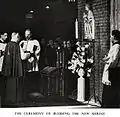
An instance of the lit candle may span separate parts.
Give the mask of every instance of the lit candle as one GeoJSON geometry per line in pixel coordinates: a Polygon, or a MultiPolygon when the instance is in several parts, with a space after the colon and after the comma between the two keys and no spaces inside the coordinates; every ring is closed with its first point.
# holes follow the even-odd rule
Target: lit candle
{"type": "Polygon", "coordinates": [[[75,26],[75,36],[77,40],[78,38],[78,21],[76,17],[75,26]]]}

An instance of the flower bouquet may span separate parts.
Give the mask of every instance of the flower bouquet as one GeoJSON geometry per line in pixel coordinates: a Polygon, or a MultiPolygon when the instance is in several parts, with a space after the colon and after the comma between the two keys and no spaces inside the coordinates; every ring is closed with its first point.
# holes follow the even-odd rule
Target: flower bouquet
{"type": "Polygon", "coordinates": [[[81,77],[85,77],[83,78],[89,77],[91,76],[92,66],[94,61],[93,60],[93,54],[92,49],[90,43],[87,43],[81,46],[80,43],[81,42],[77,42],[76,44],[77,48],[76,47],[76,52],[74,52],[72,57],[71,61],[68,61],[68,69],[72,71],[72,73],[76,74],[81,77]]]}

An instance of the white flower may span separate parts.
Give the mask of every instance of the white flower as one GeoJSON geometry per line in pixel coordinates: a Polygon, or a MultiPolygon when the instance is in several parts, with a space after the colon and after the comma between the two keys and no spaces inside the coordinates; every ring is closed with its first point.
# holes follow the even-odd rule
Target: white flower
{"type": "Polygon", "coordinates": [[[91,60],[88,62],[93,63],[93,59],[89,59],[91,60]]]}
{"type": "Polygon", "coordinates": [[[86,60],[89,61],[87,62],[93,63],[93,59],[91,58],[86,60]]]}
{"type": "Polygon", "coordinates": [[[83,77],[84,73],[84,71],[81,67],[81,69],[79,69],[78,74],[79,76],[83,77]]]}
{"type": "Polygon", "coordinates": [[[88,69],[88,72],[91,73],[91,69],[88,69]]]}
{"type": "Polygon", "coordinates": [[[85,51],[85,47],[81,47],[81,50],[84,51],[85,51]]]}
{"type": "MultiPolygon", "coordinates": [[[[68,64],[71,65],[67,68],[70,69],[72,73],[76,73],[81,77],[83,77],[85,73],[84,69],[83,68],[86,62],[90,63],[91,65],[94,61],[92,60],[94,60],[92,55],[91,59],[88,55],[87,60],[87,62],[85,58],[84,60],[84,57],[86,53],[85,54],[85,49],[88,49],[89,45],[90,44],[87,44],[81,47],[79,44],[79,42],[77,42],[76,44],[80,47],[77,47],[77,54],[75,51],[73,54],[71,61],[68,61],[68,64]]],[[[92,69],[88,67],[87,69],[86,67],[87,71],[87,76],[85,77],[90,77],[92,69]]]]}
{"type": "Polygon", "coordinates": [[[82,52],[81,55],[84,56],[85,54],[85,52],[82,52]]]}
{"type": "Polygon", "coordinates": [[[69,68],[67,69],[72,70],[74,69],[74,63],[73,63],[69,61],[69,62],[67,63],[72,65],[67,67],[69,68]]]}
{"type": "Polygon", "coordinates": [[[61,47],[58,47],[58,51],[60,48],[61,47]]]}
{"type": "Polygon", "coordinates": [[[68,64],[72,64],[69,60],[68,63],[68,64]]]}
{"type": "Polygon", "coordinates": [[[83,56],[79,56],[80,59],[83,59],[83,56]]]}
{"type": "Polygon", "coordinates": [[[76,72],[72,70],[73,75],[74,73],[76,72]]]}
{"type": "Polygon", "coordinates": [[[87,73],[87,77],[90,77],[90,73],[87,73]]]}
{"type": "Polygon", "coordinates": [[[88,48],[89,46],[89,44],[85,44],[85,48],[88,48]]]}
{"type": "Polygon", "coordinates": [[[84,67],[84,64],[80,62],[79,61],[79,66],[82,67],[84,67]]]}
{"type": "Polygon", "coordinates": [[[71,63],[74,63],[75,60],[74,61],[72,58],[71,63]]]}
{"type": "Polygon", "coordinates": [[[90,59],[88,57],[87,61],[90,62],[90,59]]]}
{"type": "Polygon", "coordinates": [[[68,69],[71,70],[72,68],[73,67],[69,66],[68,69]]]}
{"type": "Polygon", "coordinates": [[[76,71],[78,74],[79,69],[77,69],[76,71]]]}
{"type": "Polygon", "coordinates": [[[76,56],[78,59],[78,56],[76,52],[74,52],[72,56],[72,59],[76,59],[76,56]]]}
{"type": "Polygon", "coordinates": [[[77,47],[77,51],[80,51],[80,47],[77,47]]]}
{"type": "Polygon", "coordinates": [[[78,42],[80,41],[76,42],[76,45],[80,46],[80,42],[78,42]]]}
{"type": "Polygon", "coordinates": [[[84,63],[85,63],[85,59],[82,59],[81,62],[84,63]]]}

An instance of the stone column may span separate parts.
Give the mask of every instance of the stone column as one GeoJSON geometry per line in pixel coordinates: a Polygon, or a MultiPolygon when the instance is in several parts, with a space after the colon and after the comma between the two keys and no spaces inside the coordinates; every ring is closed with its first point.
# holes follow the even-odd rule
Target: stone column
{"type": "Polygon", "coordinates": [[[83,77],[79,77],[77,83],[77,101],[79,101],[84,102],[85,100],[85,79],[83,77]]]}

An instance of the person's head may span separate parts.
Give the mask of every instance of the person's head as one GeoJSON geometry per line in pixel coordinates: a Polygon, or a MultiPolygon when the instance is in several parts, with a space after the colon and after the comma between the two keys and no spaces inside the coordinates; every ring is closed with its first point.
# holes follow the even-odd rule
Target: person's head
{"type": "Polygon", "coordinates": [[[90,10],[90,5],[89,4],[85,4],[85,10],[88,11],[90,10]]]}
{"type": "Polygon", "coordinates": [[[41,45],[45,45],[45,39],[43,37],[40,41],[41,45]]]}
{"type": "Polygon", "coordinates": [[[11,40],[14,40],[16,42],[20,41],[20,37],[19,33],[15,32],[14,31],[11,35],[11,40]]]}
{"type": "Polygon", "coordinates": [[[71,41],[69,41],[71,40],[67,41],[67,48],[71,48],[71,41]]]}
{"type": "Polygon", "coordinates": [[[114,43],[116,41],[120,42],[120,31],[118,30],[113,30],[112,32],[111,41],[114,43]]]}
{"type": "Polygon", "coordinates": [[[63,46],[63,40],[62,42],[61,37],[57,36],[59,37],[56,37],[55,42],[54,44],[55,48],[62,48],[63,46]]]}
{"type": "Polygon", "coordinates": [[[67,45],[66,46],[66,41],[63,41],[63,45],[65,49],[67,45]]]}
{"type": "Polygon", "coordinates": [[[50,46],[53,46],[53,40],[49,40],[49,42],[48,42],[50,46]]]}
{"type": "Polygon", "coordinates": [[[26,39],[30,39],[32,35],[32,34],[30,29],[26,29],[25,31],[25,35],[26,39]]]}
{"type": "Polygon", "coordinates": [[[6,32],[2,32],[1,35],[1,39],[5,41],[7,39],[8,35],[6,32]]]}
{"type": "Polygon", "coordinates": [[[54,47],[57,48],[58,46],[57,42],[55,40],[54,42],[54,47]]]}

